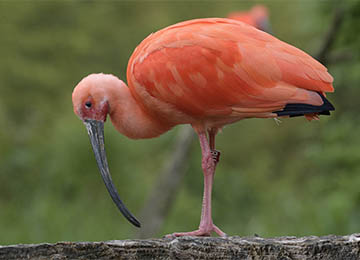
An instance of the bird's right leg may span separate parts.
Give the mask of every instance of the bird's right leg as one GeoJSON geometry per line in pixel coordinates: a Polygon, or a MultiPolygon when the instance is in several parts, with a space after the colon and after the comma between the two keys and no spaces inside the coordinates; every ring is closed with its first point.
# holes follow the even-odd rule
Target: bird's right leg
{"type": "Polygon", "coordinates": [[[174,233],[168,236],[210,236],[212,232],[214,232],[221,236],[226,236],[226,234],[222,231],[213,223],[211,211],[211,196],[216,164],[211,153],[211,150],[207,139],[206,132],[198,132],[200,144],[202,152],[202,165],[204,176],[204,189],[201,216],[200,224],[198,229],[194,231],[190,232],[174,233]]]}
{"type": "Polygon", "coordinates": [[[221,152],[220,151],[215,149],[215,137],[218,131],[218,129],[216,128],[212,128],[208,130],[209,140],[209,144],[211,152],[212,157],[215,163],[215,167],[217,165],[220,159],[221,152]]]}

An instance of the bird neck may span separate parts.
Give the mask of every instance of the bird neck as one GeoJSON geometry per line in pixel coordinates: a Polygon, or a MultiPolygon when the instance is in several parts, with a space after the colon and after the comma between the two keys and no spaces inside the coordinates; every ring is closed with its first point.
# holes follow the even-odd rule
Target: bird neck
{"type": "Polygon", "coordinates": [[[157,119],[149,115],[132,95],[128,87],[121,80],[117,79],[116,86],[109,87],[108,96],[108,100],[110,108],[109,114],[113,124],[118,131],[129,138],[134,139],[152,138],[160,135],[169,130],[172,127],[163,123],[157,119]]]}

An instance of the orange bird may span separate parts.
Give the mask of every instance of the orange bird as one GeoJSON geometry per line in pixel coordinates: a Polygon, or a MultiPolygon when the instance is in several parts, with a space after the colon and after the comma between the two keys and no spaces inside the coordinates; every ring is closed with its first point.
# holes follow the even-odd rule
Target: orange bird
{"type": "Polygon", "coordinates": [[[204,177],[204,190],[200,225],[197,231],[182,233],[174,233],[175,236],[193,235],[198,236],[209,236],[213,231],[222,236],[227,235],[213,224],[211,212],[211,195],[215,170],[220,155],[215,149],[215,136],[223,126],[247,118],[268,118],[306,116],[309,120],[318,119],[318,115],[329,115],[334,108],[325,97],[325,92],[333,92],[333,79],[325,67],[303,51],[281,41],[274,37],[251,26],[231,19],[217,18],[208,18],[185,21],[168,27],[150,35],[140,43],[130,58],[127,69],[128,86],[115,76],[107,74],[91,74],[81,80],[75,88],[72,95],[74,112],[84,123],[87,129],[101,175],[113,200],[126,218],[137,227],[141,225],[124,205],[117,192],[110,175],[104,147],[104,123],[108,114],[116,129],[125,136],[134,139],[151,138],[159,136],[179,124],[191,124],[199,138],[202,154],[202,166],[204,177]]]}
{"type": "Polygon", "coordinates": [[[263,5],[256,5],[249,11],[242,11],[229,13],[227,17],[228,18],[243,22],[255,27],[266,32],[271,33],[271,27],[269,21],[269,13],[267,8],[263,5]]]}

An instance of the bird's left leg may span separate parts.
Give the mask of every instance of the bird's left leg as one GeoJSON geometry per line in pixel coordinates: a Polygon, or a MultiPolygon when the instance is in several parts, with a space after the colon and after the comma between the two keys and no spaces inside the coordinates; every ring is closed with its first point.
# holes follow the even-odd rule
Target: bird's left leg
{"type": "Polygon", "coordinates": [[[211,128],[208,130],[209,140],[209,144],[213,160],[214,160],[216,166],[220,159],[220,155],[221,155],[220,151],[216,150],[215,147],[215,137],[218,131],[218,129],[216,128],[211,128]]]}
{"type": "Polygon", "coordinates": [[[203,197],[201,217],[199,229],[191,232],[175,233],[169,236],[210,236],[213,231],[222,236],[226,236],[226,234],[213,224],[212,216],[211,211],[211,196],[214,176],[215,172],[216,164],[211,153],[211,150],[207,139],[206,132],[198,132],[202,153],[202,165],[204,176],[204,192],[203,197]]]}

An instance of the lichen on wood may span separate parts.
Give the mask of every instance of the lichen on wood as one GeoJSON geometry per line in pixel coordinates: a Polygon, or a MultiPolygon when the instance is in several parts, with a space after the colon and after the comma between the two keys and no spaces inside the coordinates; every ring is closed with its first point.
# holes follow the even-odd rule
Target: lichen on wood
{"type": "Polygon", "coordinates": [[[101,242],[60,242],[52,244],[48,243],[38,244],[23,244],[4,246],[0,246],[0,259],[4,259],[8,260],[13,259],[70,259],[248,259],[282,259],[282,260],[293,259],[360,259],[360,233],[346,236],[338,236],[332,235],[320,237],[315,236],[303,237],[284,237],[272,238],[250,237],[237,237],[237,236],[222,238],[218,237],[186,237],[157,239],[135,240],[120,240],[101,242]]]}

